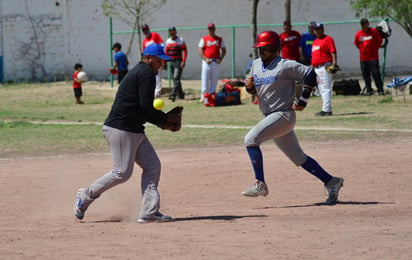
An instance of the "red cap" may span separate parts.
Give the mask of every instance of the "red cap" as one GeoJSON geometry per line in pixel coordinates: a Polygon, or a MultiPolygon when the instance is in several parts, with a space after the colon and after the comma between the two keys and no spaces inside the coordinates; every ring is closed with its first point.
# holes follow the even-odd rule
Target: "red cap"
{"type": "Polygon", "coordinates": [[[208,29],[213,28],[215,28],[215,24],[213,23],[209,23],[208,25],[208,29]]]}

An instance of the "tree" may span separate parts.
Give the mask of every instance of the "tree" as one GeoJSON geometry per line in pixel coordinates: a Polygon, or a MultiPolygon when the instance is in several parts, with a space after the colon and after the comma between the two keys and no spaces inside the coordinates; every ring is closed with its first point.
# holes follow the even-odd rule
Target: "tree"
{"type": "Polygon", "coordinates": [[[287,21],[291,21],[291,0],[285,0],[285,20],[287,21]]]}
{"type": "Polygon", "coordinates": [[[412,1],[410,0],[350,0],[351,7],[357,12],[355,16],[360,17],[361,15],[373,17],[388,17],[392,19],[397,23],[407,32],[410,37],[412,37],[412,1]]]}
{"type": "MultiPolygon", "coordinates": [[[[257,12],[259,0],[252,0],[252,18],[251,22],[252,30],[252,47],[256,41],[257,33],[257,12]]],[[[254,48],[252,50],[252,59],[256,59],[258,57],[257,50],[258,49],[254,48]]]]}
{"type": "MultiPolygon", "coordinates": [[[[260,0],[251,0],[252,4],[252,17],[251,21],[252,33],[252,47],[256,41],[257,35],[257,15],[258,5],[260,0]]],[[[285,0],[285,20],[291,20],[291,0],[285,0]]],[[[252,58],[255,59],[258,57],[257,50],[258,49],[254,48],[252,50],[252,58]]],[[[276,2],[276,0],[273,1],[276,2]]]]}
{"type": "Polygon", "coordinates": [[[138,32],[139,49],[141,52],[142,48],[141,43],[142,43],[140,30],[142,24],[144,20],[155,12],[159,8],[166,3],[166,0],[103,0],[102,4],[101,6],[105,15],[114,17],[125,23],[131,27],[133,31],[130,39],[128,48],[126,52],[127,56],[130,53],[136,31],[138,32]]]}
{"type": "Polygon", "coordinates": [[[43,81],[47,80],[47,76],[45,64],[46,64],[46,51],[47,41],[51,33],[56,30],[59,25],[53,23],[53,18],[55,18],[52,14],[35,16],[31,15],[27,0],[24,1],[27,18],[25,17],[23,18],[27,19],[31,33],[30,37],[27,38],[25,42],[22,41],[18,43],[17,47],[18,59],[25,60],[25,65],[30,72],[31,76],[31,81],[43,81]]]}

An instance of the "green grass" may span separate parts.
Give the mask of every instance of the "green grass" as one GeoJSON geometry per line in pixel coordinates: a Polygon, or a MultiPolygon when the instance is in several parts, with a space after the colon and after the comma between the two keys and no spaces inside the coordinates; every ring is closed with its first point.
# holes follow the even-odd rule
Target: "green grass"
{"type": "MultiPolygon", "coordinates": [[[[83,88],[85,105],[79,106],[74,105],[74,99],[70,81],[44,84],[7,84],[0,87],[0,157],[35,156],[63,154],[73,154],[95,152],[108,152],[107,144],[102,136],[101,126],[110,110],[116,90],[105,84],[89,82],[83,88]],[[83,124],[49,124],[56,121],[66,123],[85,123],[83,124]]],[[[395,138],[411,138],[412,132],[396,132],[400,129],[412,130],[412,110],[410,97],[405,104],[402,97],[393,98],[388,96],[334,96],[332,100],[334,109],[334,116],[317,118],[313,115],[321,109],[321,97],[312,97],[306,110],[298,113],[296,133],[301,141],[332,141],[395,138]],[[360,129],[360,131],[321,131],[317,128],[347,128],[360,129]],[[382,132],[378,129],[388,129],[394,131],[382,132]],[[299,130],[304,127],[312,130],[299,130]],[[372,129],[369,131],[362,131],[362,129],[372,129]]],[[[174,133],[162,130],[154,126],[147,125],[147,135],[156,148],[194,147],[204,147],[228,145],[242,145],[244,136],[249,128],[262,118],[258,106],[251,103],[249,98],[243,100],[243,105],[211,108],[204,106],[197,101],[199,90],[186,88],[185,92],[190,94],[186,100],[177,100],[174,104],[165,97],[165,112],[176,105],[184,105],[183,127],[181,131],[174,133]],[[210,126],[219,126],[224,125],[241,127],[239,129],[225,128],[204,128],[188,127],[193,125],[210,126]]]]}

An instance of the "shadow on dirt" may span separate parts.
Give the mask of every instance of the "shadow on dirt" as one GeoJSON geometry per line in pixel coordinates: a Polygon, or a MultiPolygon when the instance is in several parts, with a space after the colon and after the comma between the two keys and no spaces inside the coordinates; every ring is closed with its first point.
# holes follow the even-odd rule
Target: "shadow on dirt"
{"type": "MultiPolygon", "coordinates": [[[[249,218],[260,218],[269,217],[266,215],[217,215],[215,216],[200,216],[181,218],[173,218],[173,220],[168,222],[189,221],[210,220],[216,220],[231,221],[236,219],[249,218]]],[[[79,221],[82,223],[109,223],[130,222],[136,222],[133,220],[129,219],[125,219],[121,217],[112,217],[114,218],[103,220],[93,221],[87,222],[89,221],[79,221]]]]}
{"type": "Polygon", "coordinates": [[[341,116],[356,115],[364,115],[373,114],[373,112],[355,112],[351,113],[347,113],[335,114],[334,112],[333,116],[341,116]]]}
{"type": "Polygon", "coordinates": [[[269,217],[266,215],[238,215],[240,216],[234,215],[219,215],[215,216],[200,216],[194,217],[180,218],[176,218],[175,217],[174,222],[181,221],[189,221],[208,220],[220,220],[229,221],[237,219],[248,218],[258,218],[269,217]]]}
{"type": "Polygon", "coordinates": [[[379,202],[373,201],[367,202],[349,201],[337,201],[336,203],[332,204],[327,204],[323,202],[321,203],[316,203],[304,205],[294,205],[278,207],[266,207],[269,208],[295,208],[306,207],[325,206],[333,206],[341,204],[342,205],[370,205],[389,204],[394,204],[394,202],[379,202]]]}

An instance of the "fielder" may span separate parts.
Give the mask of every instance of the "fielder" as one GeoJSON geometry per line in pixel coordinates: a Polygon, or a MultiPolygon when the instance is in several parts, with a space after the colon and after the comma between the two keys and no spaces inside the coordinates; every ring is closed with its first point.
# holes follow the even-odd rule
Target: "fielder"
{"type": "Polygon", "coordinates": [[[74,213],[77,220],[82,220],[87,209],[93,201],[100,197],[102,193],[119,184],[126,182],[132,175],[135,163],[142,168],[141,184],[142,200],[140,215],[138,222],[158,222],[171,221],[172,217],[160,214],[160,196],[157,189],[160,178],[161,168],[161,163],[153,147],[144,132],[144,123],[149,122],[163,129],[174,131],[180,130],[181,124],[181,114],[183,107],[176,107],[167,113],[160,110],[156,110],[153,106],[155,83],[155,77],[163,61],[169,61],[170,57],[164,54],[163,46],[156,44],[152,44],[145,48],[142,61],[129,71],[121,82],[109,115],[104,123],[103,132],[105,138],[109,145],[113,163],[112,169],[100,178],[94,181],[89,187],[79,189],[77,195],[74,207],[74,213]]]}
{"type": "Polygon", "coordinates": [[[337,202],[339,191],[343,185],[344,179],[332,176],[326,171],[312,158],[303,152],[298,142],[294,129],[296,119],[296,115],[295,111],[300,111],[304,109],[312,91],[316,85],[316,74],[311,68],[299,63],[295,61],[283,59],[279,56],[280,44],[280,37],[275,31],[266,31],[258,34],[256,46],[258,48],[260,59],[256,59],[252,65],[249,77],[246,80],[246,88],[249,93],[258,95],[260,101],[259,105],[264,117],[261,121],[250,130],[244,138],[244,142],[254,170],[256,181],[252,186],[242,192],[243,196],[265,196],[269,193],[267,185],[265,182],[263,166],[263,157],[260,146],[264,141],[273,140],[279,148],[296,166],[300,166],[323,182],[328,192],[328,197],[325,204],[333,204],[337,202]],[[302,93],[296,104],[295,100],[295,80],[303,83],[302,93]]]}

